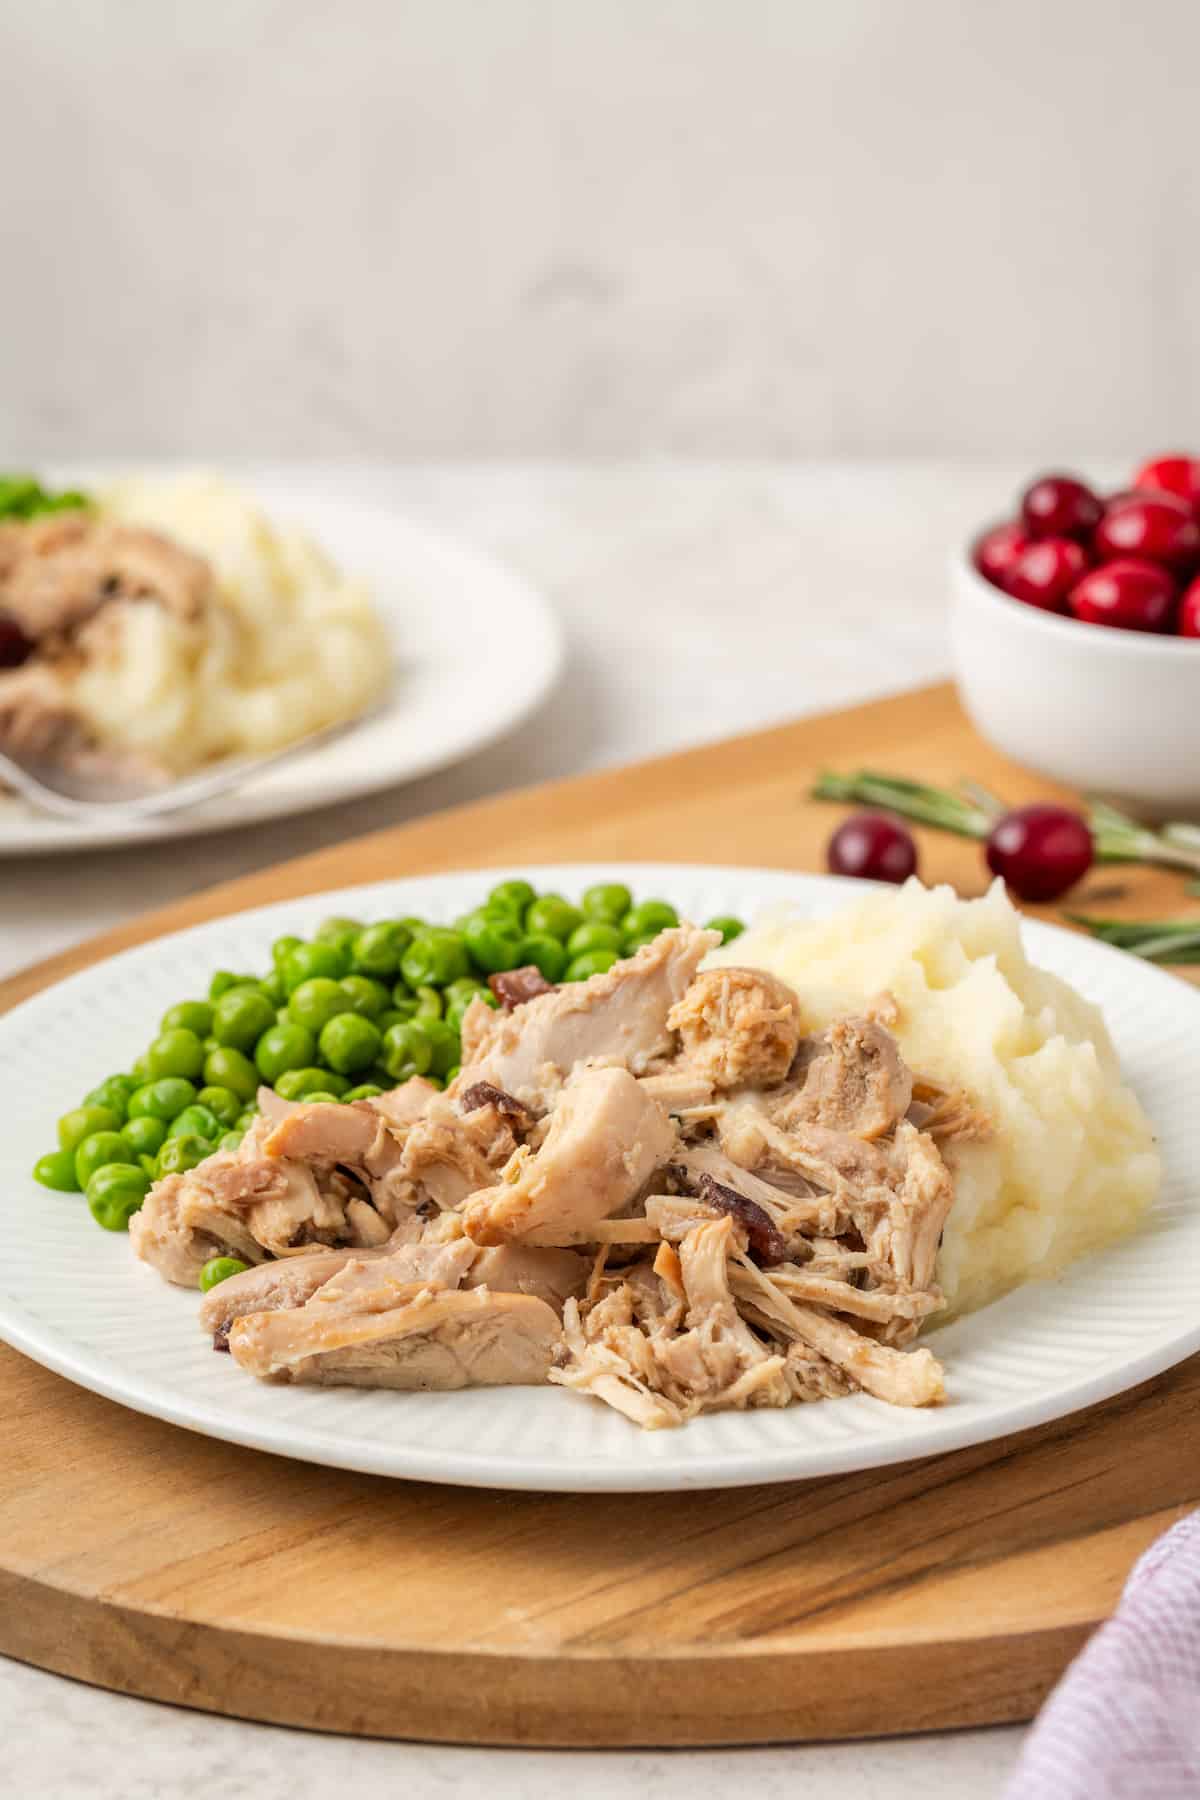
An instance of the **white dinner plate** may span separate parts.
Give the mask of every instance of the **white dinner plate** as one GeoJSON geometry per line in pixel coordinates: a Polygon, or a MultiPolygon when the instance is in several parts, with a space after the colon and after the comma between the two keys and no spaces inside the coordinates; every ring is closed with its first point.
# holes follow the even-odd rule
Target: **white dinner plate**
{"type": "MultiPolygon", "coordinates": [[[[331,911],[367,918],[414,913],[446,921],[480,901],[499,875],[495,870],[398,880],[257,909],[157,940],[78,974],[0,1018],[0,1067],[7,1110],[0,1175],[4,1257],[0,1263],[0,1337],[62,1375],[125,1405],[200,1432],[292,1457],[386,1475],[482,1486],[573,1491],[658,1490],[782,1481],[878,1466],[977,1443],[1069,1414],[1155,1375],[1200,1348],[1200,1309],[1194,1270],[1200,1265],[1200,1112],[1192,1094],[1200,1053],[1200,995],[1167,974],[1103,945],[1036,922],[1023,925],[1030,952],[1102,1006],[1128,1078],[1153,1119],[1166,1166],[1163,1191],[1137,1237],[1081,1262],[1055,1283],[1035,1283],[927,1338],[945,1364],[948,1401],[934,1410],[903,1411],[864,1395],[788,1408],[704,1415],[681,1429],[644,1433],[598,1401],[553,1387],[418,1394],[261,1385],[213,1350],[197,1322],[197,1295],[167,1285],[131,1254],[127,1238],[97,1229],[80,1197],[46,1191],[29,1177],[35,1157],[54,1145],[56,1118],[101,1078],[141,1053],[167,1005],[204,992],[214,968],[265,969],[272,940],[285,931],[306,935],[331,911]]],[[[862,893],[856,884],[835,878],[692,866],[573,866],[511,870],[573,896],[595,880],[625,879],[637,895],[669,897],[685,916],[753,915],[782,899],[815,916],[862,893]]]]}
{"type": "Polygon", "coordinates": [[[274,480],[244,482],[271,517],[300,527],[331,555],[345,574],[364,580],[391,640],[395,672],[383,704],[356,728],[200,807],[144,823],[81,824],[37,813],[21,801],[0,794],[0,856],[86,849],[213,832],[316,808],[405,782],[459,761],[519,724],[551,690],[560,672],[563,650],[562,630],[549,603],[526,581],[488,558],[378,504],[350,501],[274,480]]]}

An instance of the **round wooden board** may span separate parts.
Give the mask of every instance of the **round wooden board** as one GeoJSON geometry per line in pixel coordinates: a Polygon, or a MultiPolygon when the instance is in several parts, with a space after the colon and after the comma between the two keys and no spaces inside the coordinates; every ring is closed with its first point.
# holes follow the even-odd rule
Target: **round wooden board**
{"type": "MultiPolygon", "coordinates": [[[[246,1717],[330,1730],[467,1743],[546,1745],[691,1745],[843,1737],[1026,1719],[1115,1600],[1132,1560],[1199,1495],[1200,1358],[1093,1411],[1025,1435],[923,1463],[807,1484],[695,1494],[586,1497],[496,1493],[387,1482],[230,1448],[121,1409],[0,1348],[0,1651],[114,1689],[246,1717]]],[[[948,694],[937,690],[653,764],[486,804],[376,836],[198,897],[0,985],[0,1008],[128,942],[270,898],[432,867],[594,855],[699,857],[811,867],[830,816],[800,800],[816,762],[878,762],[937,780],[968,770],[1005,792],[1031,789],[973,739],[948,694]]],[[[931,839],[926,872],[980,886],[973,847],[931,839]]],[[[1159,876],[1126,895],[1131,909],[1162,905],[1159,876]]]]}

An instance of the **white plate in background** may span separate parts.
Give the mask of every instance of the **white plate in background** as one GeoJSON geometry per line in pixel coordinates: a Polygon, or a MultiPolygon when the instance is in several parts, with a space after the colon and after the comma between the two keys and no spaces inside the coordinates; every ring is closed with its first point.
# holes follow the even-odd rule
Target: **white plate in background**
{"type": "Polygon", "coordinates": [[[213,801],[180,814],[138,824],[104,822],[87,826],[37,813],[22,802],[0,794],[0,856],[73,851],[213,832],[325,806],[411,780],[461,760],[517,726],[551,691],[562,667],[562,631],[550,604],[524,579],[481,554],[383,507],[290,488],[285,481],[240,481],[273,518],[295,525],[314,538],[347,575],[363,580],[389,635],[395,661],[394,679],[383,704],[363,725],[213,801]]]}
{"type": "MultiPolygon", "coordinates": [[[[7,1113],[0,1153],[0,1338],[87,1389],[189,1429],[291,1457],[387,1475],[490,1487],[574,1491],[668,1490],[781,1481],[870,1468],[979,1443],[1061,1417],[1133,1386],[1200,1350],[1200,1309],[1194,1272],[1200,1264],[1200,1115],[1193,1092],[1200,1051],[1200,996],[1185,983],[1109,947],[1035,921],[1022,925],[1032,956],[1102,1006],[1125,1072],[1152,1118],[1164,1160],[1164,1189],[1137,1236],[1077,1264],[1056,1282],[1032,1284],[927,1338],[945,1365],[948,1403],[934,1410],[904,1411],[864,1395],[783,1409],[704,1415],[680,1429],[645,1433],[599,1402],[552,1386],[424,1394],[261,1385],[213,1349],[196,1321],[198,1295],[171,1286],[133,1257],[127,1238],[98,1229],[80,1197],[45,1191],[28,1174],[37,1156],[55,1145],[55,1119],[101,1079],[141,1053],[167,1005],[204,991],[215,967],[268,968],[271,940],[285,932],[308,935],[328,912],[378,918],[412,913],[447,921],[478,903],[503,870],[399,880],[292,901],[213,921],[121,954],[36,996],[0,1020],[0,1066],[7,1113]]],[[[625,880],[639,897],[669,897],[684,916],[753,915],[784,899],[815,917],[862,893],[860,885],[835,878],[714,867],[605,864],[510,870],[574,896],[595,880],[625,880]]]]}

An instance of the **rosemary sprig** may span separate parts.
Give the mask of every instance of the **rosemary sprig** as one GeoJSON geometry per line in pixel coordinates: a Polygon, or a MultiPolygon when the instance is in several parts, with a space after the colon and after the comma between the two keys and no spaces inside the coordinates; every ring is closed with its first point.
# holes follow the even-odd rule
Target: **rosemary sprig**
{"type": "MultiPolygon", "coordinates": [[[[845,775],[822,771],[811,792],[814,799],[886,808],[918,823],[974,839],[986,838],[997,818],[1007,809],[1002,801],[975,783],[964,781],[956,789],[944,789],[882,772],[864,769],[845,775]]],[[[1155,832],[1104,801],[1091,800],[1087,812],[1098,862],[1155,864],[1182,869],[1200,875],[1200,826],[1175,821],[1155,832]]]]}
{"type": "Polygon", "coordinates": [[[822,772],[812,790],[812,797],[822,800],[886,808],[914,821],[970,838],[984,839],[990,831],[996,815],[963,795],[899,777],[868,770],[860,770],[846,777],[827,770],[822,772]]]}
{"type": "Polygon", "coordinates": [[[1102,941],[1149,961],[1161,964],[1200,964],[1200,918],[1144,921],[1124,921],[1071,912],[1063,915],[1102,941]]]}

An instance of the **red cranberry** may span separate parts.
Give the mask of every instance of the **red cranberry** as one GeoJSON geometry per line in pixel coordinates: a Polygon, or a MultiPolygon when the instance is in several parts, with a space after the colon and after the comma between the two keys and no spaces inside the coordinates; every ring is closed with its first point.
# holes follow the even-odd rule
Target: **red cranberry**
{"type": "Polygon", "coordinates": [[[1050,474],[1039,478],[1026,490],[1021,503],[1021,516],[1027,532],[1034,538],[1062,537],[1088,539],[1100,520],[1103,510],[1102,503],[1092,491],[1076,478],[1068,475],[1050,474]]]}
{"type": "Polygon", "coordinates": [[[1175,595],[1174,582],[1166,570],[1156,564],[1132,558],[1111,561],[1087,574],[1072,590],[1068,598],[1068,608],[1073,615],[1084,622],[1107,625],[1119,629],[1158,632],[1169,630],[1175,595]]]}
{"type": "Polygon", "coordinates": [[[1173,568],[1185,568],[1200,558],[1200,528],[1186,501],[1165,492],[1120,495],[1108,503],[1095,533],[1094,543],[1097,553],[1104,559],[1139,557],[1173,568]]]}
{"type": "Polygon", "coordinates": [[[1088,556],[1079,544],[1067,538],[1046,538],[1030,544],[1014,561],[1008,573],[1005,590],[1014,598],[1044,610],[1057,612],[1062,610],[1068,594],[1088,568],[1088,556]]]}
{"type": "Polygon", "coordinates": [[[1094,850],[1091,832],[1082,816],[1061,806],[1041,803],[1029,805],[1006,813],[993,827],[986,844],[987,866],[1004,880],[1020,898],[1034,903],[1054,900],[1077,882],[1091,866],[1094,850]]]}
{"type": "Polygon", "coordinates": [[[1141,466],[1134,479],[1134,488],[1141,490],[1156,490],[1172,493],[1187,503],[1196,517],[1200,520],[1200,459],[1182,454],[1172,454],[1152,459],[1141,466]]]}
{"type": "Polygon", "coordinates": [[[1200,579],[1196,579],[1186,590],[1180,604],[1177,622],[1177,629],[1180,635],[1200,639],[1200,579]]]}
{"type": "Polygon", "coordinates": [[[835,874],[878,880],[899,884],[915,873],[917,865],[916,847],[909,831],[897,817],[886,812],[864,811],[852,815],[841,824],[830,839],[827,852],[828,867],[835,874]]]}
{"type": "Polygon", "coordinates": [[[1016,559],[1029,546],[1031,539],[1019,522],[1008,522],[992,528],[977,541],[974,551],[974,562],[979,572],[995,585],[1005,588],[1008,575],[1016,559]]]}
{"type": "Polygon", "coordinates": [[[0,610],[0,670],[14,668],[23,664],[32,653],[34,646],[17,621],[10,615],[0,610]]]}

